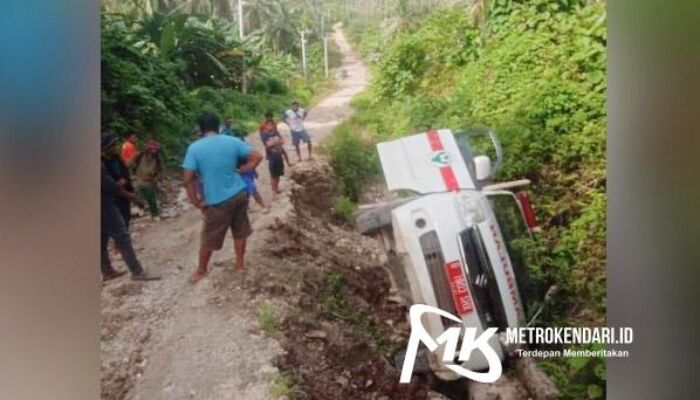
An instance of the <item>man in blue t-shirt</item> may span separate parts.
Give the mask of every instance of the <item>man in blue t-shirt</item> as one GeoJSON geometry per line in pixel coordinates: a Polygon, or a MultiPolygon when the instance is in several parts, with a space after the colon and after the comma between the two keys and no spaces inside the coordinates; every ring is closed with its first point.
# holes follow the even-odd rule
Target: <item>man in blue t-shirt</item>
{"type": "Polygon", "coordinates": [[[202,137],[188,147],[183,164],[185,187],[189,198],[193,205],[202,211],[204,219],[199,256],[198,270],[191,276],[191,282],[195,283],[205,277],[212,252],[222,248],[227,231],[231,229],[233,235],[236,258],[234,270],[243,271],[246,239],[253,232],[247,215],[248,201],[246,186],[240,174],[254,170],[262,160],[262,155],[237,138],[218,134],[220,120],[215,114],[204,113],[197,119],[202,137]],[[197,189],[196,173],[203,186],[201,192],[197,189]],[[247,162],[238,168],[238,158],[246,158],[247,162]]]}

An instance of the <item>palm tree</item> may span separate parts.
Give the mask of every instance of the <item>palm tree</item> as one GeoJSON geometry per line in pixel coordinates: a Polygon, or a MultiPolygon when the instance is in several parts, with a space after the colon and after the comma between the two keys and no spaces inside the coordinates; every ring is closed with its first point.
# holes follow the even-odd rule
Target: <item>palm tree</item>
{"type": "Polygon", "coordinates": [[[270,20],[270,16],[274,14],[274,7],[273,0],[249,0],[245,9],[245,20],[248,31],[254,31],[263,27],[270,20]]]}
{"type": "Polygon", "coordinates": [[[390,39],[396,35],[411,30],[416,24],[416,13],[410,9],[408,0],[398,0],[395,10],[395,17],[385,19],[380,25],[382,33],[385,38],[390,39]]]}
{"type": "Polygon", "coordinates": [[[249,39],[251,43],[270,48],[274,54],[280,54],[280,52],[290,52],[294,51],[299,47],[297,38],[300,25],[299,21],[300,17],[299,8],[289,6],[289,4],[280,0],[253,0],[251,4],[247,7],[248,17],[246,21],[252,30],[249,35],[249,39]]]}

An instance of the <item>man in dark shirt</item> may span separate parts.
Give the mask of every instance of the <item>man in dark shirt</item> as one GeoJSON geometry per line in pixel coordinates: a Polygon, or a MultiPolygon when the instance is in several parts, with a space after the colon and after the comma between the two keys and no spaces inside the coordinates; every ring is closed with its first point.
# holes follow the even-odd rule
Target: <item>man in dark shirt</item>
{"type": "Polygon", "coordinates": [[[290,165],[284,146],[284,141],[277,129],[277,125],[274,120],[272,112],[268,111],[265,115],[265,119],[262,123],[259,130],[262,144],[265,146],[266,155],[271,179],[270,180],[273,194],[273,198],[280,193],[279,184],[280,179],[284,174],[284,160],[290,165]]]}
{"type": "MultiPolygon", "coordinates": [[[[128,191],[133,193],[135,190],[132,181],[129,169],[120,156],[118,146],[114,144],[114,147],[109,150],[102,159],[103,163],[107,169],[114,181],[128,191]]],[[[122,217],[128,230],[131,218],[131,203],[130,199],[122,197],[116,197],[115,203],[122,217]]]]}
{"type": "Polygon", "coordinates": [[[112,154],[118,151],[116,136],[106,132],[101,138],[101,269],[104,282],[122,276],[125,272],[118,271],[113,268],[109,259],[108,244],[110,237],[114,240],[117,248],[132,274],[132,280],[148,281],[160,279],[160,277],[145,272],[137,258],[132,245],[131,238],[128,232],[121,213],[117,206],[116,199],[123,199],[139,204],[143,203],[135,193],[124,188],[124,184],[115,181],[105,161],[110,159],[112,154]]]}

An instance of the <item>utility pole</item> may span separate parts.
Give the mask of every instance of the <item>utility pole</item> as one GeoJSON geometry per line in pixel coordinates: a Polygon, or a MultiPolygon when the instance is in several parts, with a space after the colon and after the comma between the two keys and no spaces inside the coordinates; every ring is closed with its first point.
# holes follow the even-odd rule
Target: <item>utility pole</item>
{"type": "Polygon", "coordinates": [[[329,70],[328,49],[328,39],[327,35],[323,36],[324,56],[324,61],[325,77],[328,78],[329,76],[329,70]]]}
{"type": "Polygon", "coordinates": [[[243,8],[243,0],[238,0],[238,15],[239,35],[239,39],[242,41],[244,37],[244,26],[243,19],[244,21],[243,8]]]}
{"type": "MultiPolygon", "coordinates": [[[[238,15],[239,35],[239,39],[243,48],[244,32],[244,27],[243,0],[238,0],[238,15]]],[[[247,94],[247,80],[246,73],[245,52],[243,49],[242,62],[241,90],[243,94],[247,94]]]]}
{"type": "Polygon", "coordinates": [[[321,17],[321,35],[323,39],[324,61],[324,68],[325,76],[327,79],[329,75],[328,66],[328,40],[327,36],[325,32],[325,13],[322,12],[321,17]]]}
{"type": "Polygon", "coordinates": [[[308,78],[307,68],[306,49],[306,40],[305,36],[307,32],[303,30],[300,33],[301,37],[302,57],[302,61],[303,73],[305,78],[308,78]]]}

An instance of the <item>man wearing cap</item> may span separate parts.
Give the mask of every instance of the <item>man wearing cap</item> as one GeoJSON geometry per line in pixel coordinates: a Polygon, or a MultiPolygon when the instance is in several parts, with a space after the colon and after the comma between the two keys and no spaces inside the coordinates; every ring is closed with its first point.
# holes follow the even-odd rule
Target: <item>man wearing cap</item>
{"type": "Polygon", "coordinates": [[[234,240],[235,258],[234,271],[243,271],[246,241],[252,230],[247,214],[248,200],[246,185],[240,174],[253,171],[262,160],[262,156],[238,138],[218,134],[220,120],[215,114],[204,113],[197,119],[203,137],[189,145],[182,165],[185,187],[189,198],[193,205],[202,211],[203,221],[198,267],[191,277],[190,282],[195,283],[202,279],[208,273],[208,264],[213,251],[220,250],[223,246],[226,234],[230,228],[234,240]],[[197,191],[195,173],[203,185],[202,192],[197,191]],[[248,160],[242,165],[237,165],[240,158],[248,160]]]}
{"type": "Polygon", "coordinates": [[[291,108],[284,113],[281,120],[290,127],[292,139],[298,157],[298,161],[302,161],[302,158],[300,148],[300,142],[303,141],[307,143],[309,159],[312,159],[312,145],[310,137],[304,126],[304,121],[307,115],[307,111],[300,107],[299,101],[294,101],[291,108]]]}
{"type": "Polygon", "coordinates": [[[132,275],[132,280],[148,281],[160,279],[160,277],[145,272],[137,258],[131,242],[131,238],[121,213],[116,204],[117,199],[124,199],[141,205],[141,201],[136,194],[126,189],[124,184],[116,182],[106,165],[107,161],[119,156],[119,149],[116,136],[110,133],[104,133],[101,138],[101,269],[104,282],[122,276],[125,272],[115,270],[111,264],[108,249],[108,243],[110,238],[114,240],[117,248],[120,252],[132,275]]]}
{"type": "Polygon", "coordinates": [[[157,200],[157,181],[161,174],[163,169],[162,162],[160,155],[160,143],[155,140],[149,140],[145,151],[137,154],[132,163],[131,167],[135,175],[134,183],[136,188],[146,201],[152,218],[159,218],[160,213],[157,200]]]}

